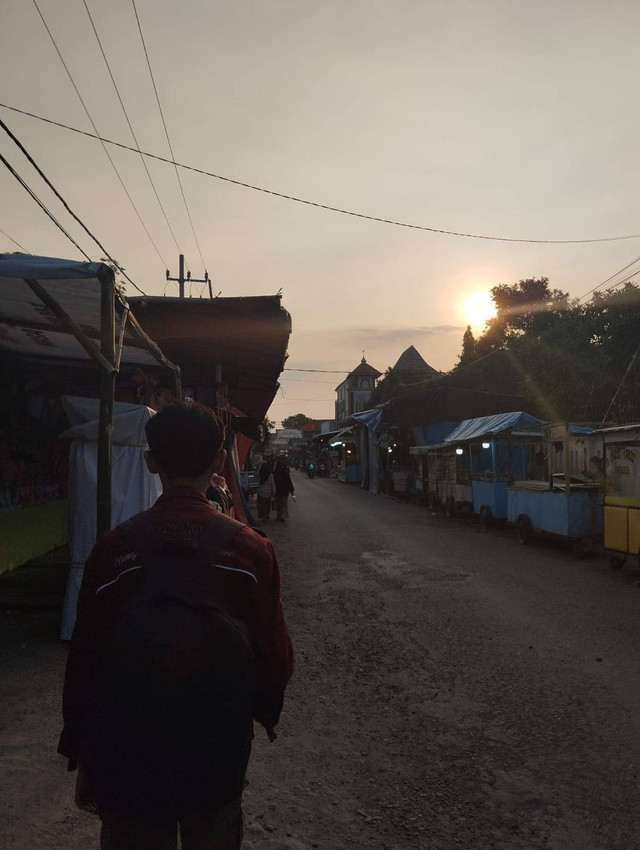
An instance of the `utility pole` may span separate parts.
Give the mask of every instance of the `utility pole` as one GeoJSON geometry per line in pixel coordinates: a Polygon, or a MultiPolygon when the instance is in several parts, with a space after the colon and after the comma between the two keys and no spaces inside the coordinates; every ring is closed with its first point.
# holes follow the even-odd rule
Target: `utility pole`
{"type": "Polygon", "coordinates": [[[180,283],[179,284],[179,297],[184,299],[185,295],[184,287],[185,282],[196,283],[204,283],[208,284],[209,293],[209,297],[213,299],[212,284],[206,269],[204,279],[193,279],[189,270],[187,273],[186,278],[184,272],[184,254],[179,254],[179,276],[176,278],[170,277],[170,273],[168,269],[166,271],[166,280],[180,283]]]}

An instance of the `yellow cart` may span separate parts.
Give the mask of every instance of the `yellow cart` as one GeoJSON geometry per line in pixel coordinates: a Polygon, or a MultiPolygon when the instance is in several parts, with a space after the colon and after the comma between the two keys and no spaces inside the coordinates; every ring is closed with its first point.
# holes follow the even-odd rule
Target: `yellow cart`
{"type": "Polygon", "coordinates": [[[610,562],[613,567],[621,568],[630,554],[637,556],[640,554],[640,423],[602,429],[598,433],[602,435],[604,442],[604,459],[605,467],[602,471],[606,481],[604,509],[604,547],[611,553],[610,562]]]}

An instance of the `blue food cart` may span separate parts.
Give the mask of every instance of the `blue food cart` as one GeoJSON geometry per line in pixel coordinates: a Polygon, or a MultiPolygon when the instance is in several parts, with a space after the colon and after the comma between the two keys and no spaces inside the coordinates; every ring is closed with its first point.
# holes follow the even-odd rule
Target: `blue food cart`
{"type": "Polygon", "coordinates": [[[511,482],[507,489],[507,519],[515,525],[519,543],[528,544],[534,532],[552,535],[567,540],[581,542],[580,551],[587,551],[602,534],[603,528],[602,484],[589,476],[589,460],[594,457],[602,457],[602,438],[593,426],[565,423],[555,423],[545,426],[546,480],[527,478],[511,482]]]}
{"type": "Polygon", "coordinates": [[[471,502],[474,513],[479,515],[482,526],[488,529],[493,520],[506,520],[508,515],[508,502],[507,489],[510,482],[539,474],[546,478],[543,466],[537,473],[535,460],[542,452],[544,444],[544,422],[523,411],[515,411],[465,420],[446,437],[446,443],[455,446],[456,453],[467,457],[471,483],[471,502]]]}

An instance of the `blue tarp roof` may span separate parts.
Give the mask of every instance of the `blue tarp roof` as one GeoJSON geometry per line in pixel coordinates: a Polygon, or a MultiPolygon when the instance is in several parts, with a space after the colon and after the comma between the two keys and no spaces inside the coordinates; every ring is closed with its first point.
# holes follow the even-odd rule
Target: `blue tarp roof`
{"type": "Polygon", "coordinates": [[[542,421],[523,411],[504,413],[464,420],[444,438],[447,443],[457,441],[468,440],[502,432],[519,427],[526,427],[547,424],[542,421]]]}
{"type": "Polygon", "coordinates": [[[82,279],[97,278],[102,270],[109,271],[102,263],[94,262],[90,263],[54,258],[14,253],[12,254],[0,254],[0,276],[18,278],[57,280],[82,279]]]}
{"type": "Polygon", "coordinates": [[[380,426],[383,412],[382,409],[374,409],[352,414],[350,418],[363,425],[374,431],[378,430],[380,426]]]}
{"type": "Polygon", "coordinates": [[[575,435],[583,435],[588,436],[593,434],[596,432],[596,428],[589,426],[581,426],[577,425],[569,424],[569,433],[575,435]]]}

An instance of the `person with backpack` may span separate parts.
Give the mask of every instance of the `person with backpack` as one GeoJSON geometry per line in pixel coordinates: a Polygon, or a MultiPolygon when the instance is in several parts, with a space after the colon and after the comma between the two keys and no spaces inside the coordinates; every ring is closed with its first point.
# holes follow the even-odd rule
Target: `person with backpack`
{"type": "Polygon", "coordinates": [[[147,466],[162,479],[163,493],[154,506],[98,539],[86,564],[78,605],[78,615],[68,657],[63,694],[64,727],[57,750],[69,760],[69,770],[80,767],[76,791],[77,804],[101,815],[101,849],[109,850],[176,850],[178,829],[183,850],[237,850],[242,844],[242,797],[255,720],[265,728],[271,741],[282,709],[285,689],[292,672],[292,646],[281,606],[279,569],[273,548],[265,536],[216,510],[205,497],[212,475],[220,473],[225,460],[222,425],[213,411],[194,402],[178,402],[165,407],[147,422],[147,466]]]}

